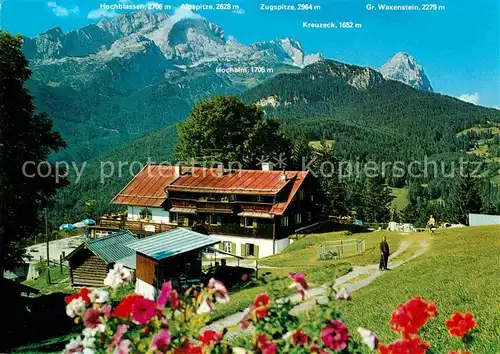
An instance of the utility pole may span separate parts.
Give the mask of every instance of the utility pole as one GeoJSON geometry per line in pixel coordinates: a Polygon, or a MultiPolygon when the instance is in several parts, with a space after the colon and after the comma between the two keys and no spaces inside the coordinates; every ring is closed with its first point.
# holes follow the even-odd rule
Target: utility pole
{"type": "Polygon", "coordinates": [[[48,227],[48,223],[47,208],[45,208],[45,226],[46,242],[46,246],[47,266],[47,282],[50,286],[51,283],[50,272],[50,265],[49,248],[49,244],[48,227]]]}

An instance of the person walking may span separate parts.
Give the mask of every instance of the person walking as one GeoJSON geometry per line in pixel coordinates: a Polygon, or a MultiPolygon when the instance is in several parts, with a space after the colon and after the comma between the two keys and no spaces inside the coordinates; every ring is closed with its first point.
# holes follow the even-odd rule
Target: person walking
{"type": "Polygon", "coordinates": [[[380,243],[380,247],[381,255],[379,267],[380,270],[388,270],[388,261],[390,253],[390,249],[387,240],[386,236],[382,236],[382,240],[380,243]]]}
{"type": "Polygon", "coordinates": [[[434,215],[430,215],[430,217],[428,223],[429,228],[432,234],[433,232],[434,234],[435,224],[436,222],[433,216],[434,215]]]}

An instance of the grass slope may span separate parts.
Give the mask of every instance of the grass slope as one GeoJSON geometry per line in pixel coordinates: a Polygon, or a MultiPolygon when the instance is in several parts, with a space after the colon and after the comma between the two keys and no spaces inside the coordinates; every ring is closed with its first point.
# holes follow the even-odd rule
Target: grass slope
{"type": "Polygon", "coordinates": [[[409,203],[409,192],[408,188],[392,188],[392,195],[395,197],[392,202],[392,206],[397,208],[398,212],[404,209],[409,203]]]}
{"type": "Polygon", "coordinates": [[[386,232],[379,232],[355,234],[346,237],[344,232],[328,232],[330,233],[311,234],[299,239],[290,245],[280,254],[265,258],[259,261],[260,282],[251,282],[243,288],[231,289],[231,301],[227,304],[217,306],[217,310],[212,314],[211,321],[217,320],[247,308],[258,294],[267,290],[270,285],[277,288],[285,287],[291,284],[287,273],[304,271],[311,286],[319,286],[327,282],[331,282],[336,276],[340,276],[350,271],[353,266],[378,263],[380,257],[378,247],[382,235],[387,235],[392,252],[397,251],[400,241],[406,237],[398,233],[386,232]],[[363,255],[354,255],[340,259],[317,261],[317,246],[325,241],[341,240],[348,241],[354,239],[365,239],[366,251],[363,255]]]}
{"type": "Polygon", "coordinates": [[[499,300],[500,296],[500,252],[500,226],[488,226],[445,230],[437,232],[433,238],[431,246],[428,252],[403,266],[386,273],[377,279],[370,285],[354,293],[354,301],[347,303],[342,303],[340,309],[347,321],[349,328],[353,329],[359,326],[372,329],[377,332],[383,342],[388,342],[396,339],[396,335],[389,329],[388,322],[391,312],[400,304],[417,295],[421,296],[425,299],[436,301],[439,312],[438,317],[431,320],[423,329],[421,333],[422,337],[433,343],[428,353],[445,353],[449,350],[462,348],[459,341],[448,336],[444,323],[454,311],[473,312],[478,322],[477,330],[473,335],[474,339],[468,348],[472,353],[494,354],[500,352],[500,338],[499,334],[500,314],[499,300]]]}

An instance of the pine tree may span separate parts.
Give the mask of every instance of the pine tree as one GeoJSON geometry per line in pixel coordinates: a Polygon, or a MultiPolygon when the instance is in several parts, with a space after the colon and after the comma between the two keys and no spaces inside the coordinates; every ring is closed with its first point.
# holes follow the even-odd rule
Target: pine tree
{"type": "Polygon", "coordinates": [[[468,225],[468,217],[469,213],[476,213],[480,212],[482,203],[481,194],[481,186],[480,188],[481,178],[473,176],[469,170],[465,170],[464,172],[458,170],[453,184],[449,198],[448,209],[454,222],[458,222],[463,224],[468,225]]]}
{"type": "Polygon", "coordinates": [[[50,199],[61,185],[55,177],[55,170],[47,164],[39,164],[45,162],[49,154],[66,145],[60,135],[52,130],[52,122],[45,115],[36,113],[32,98],[24,87],[31,74],[26,60],[21,50],[23,39],[19,36],[12,37],[9,33],[0,31],[0,190],[0,278],[4,271],[22,262],[25,252],[26,238],[39,232],[43,224],[39,219],[40,209],[47,206],[50,199]],[[38,174],[35,166],[40,166],[38,174]]]}
{"type": "Polygon", "coordinates": [[[381,176],[370,178],[367,180],[365,198],[364,196],[364,212],[368,222],[386,222],[390,220],[391,210],[391,204],[394,197],[390,189],[381,176]]]}
{"type": "Polygon", "coordinates": [[[325,200],[324,206],[326,214],[337,216],[344,216],[348,215],[349,211],[347,193],[347,186],[339,174],[339,161],[334,152],[331,146],[322,141],[314,153],[315,154],[313,166],[313,171],[317,177],[321,185],[325,200]]]}

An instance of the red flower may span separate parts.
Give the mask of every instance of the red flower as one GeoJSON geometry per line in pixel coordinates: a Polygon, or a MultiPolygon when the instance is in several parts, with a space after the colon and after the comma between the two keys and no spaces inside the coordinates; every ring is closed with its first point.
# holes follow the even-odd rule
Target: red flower
{"type": "Polygon", "coordinates": [[[135,301],[141,296],[136,294],[132,294],[123,298],[114,310],[112,314],[113,317],[117,317],[121,318],[126,319],[131,315],[132,311],[132,307],[135,302],[135,301]]]}
{"type": "Polygon", "coordinates": [[[89,296],[90,290],[86,288],[82,288],[79,292],[65,297],[65,303],[68,304],[74,299],[82,298],[86,305],[88,305],[91,301],[89,296]]]}
{"type": "Polygon", "coordinates": [[[184,345],[184,346],[180,348],[176,348],[174,351],[174,354],[201,354],[203,353],[202,348],[203,350],[202,346],[196,346],[189,342],[184,345]]]}
{"type": "Polygon", "coordinates": [[[169,299],[170,303],[170,307],[173,309],[178,309],[180,306],[180,301],[178,293],[176,290],[172,290],[170,293],[169,299]]]}
{"type": "Polygon", "coordinates": [[[266,334],[259,334],[257,338],[257,348],[260,349],[259,353],[266,354],[273,354],[277,353],[277,344],[270,341],[267,336],[266,334]]]}
{"type": "Polygon", "coordinates": [[[326,351],[320,347],[316,344],[313,344],[309,349],[311,354],[328,354],[330,353],[326,351]]]}
{"type": "Polygon", "coordinates": [[[156,310],[156,305],[154,301],[143,297],[138,297],[132,305],[132,320],[137,323],[143,325],[147,323],[152,319],[155,314],[156,310]]]}
{"type": "Polygon", "coordinates": [[[212,344],[218,343],[222,338],[221,334],[214,330],[206,330],[199,338],[201,342],[208,346],[212,344]]]}
{"type": "Polygon", "coordinates": [[[321,329],[321,337],[324,344],[329,348],[335,350],[342,350],[346,348],[349,340],[349,333],[346,326],[342,321],[338,320],[333,320],[321,329]]]}
{"type": "Polygon", "coordinates": [[[426,302],[420,297],[414,297],[404,304],[398,306],[397,310],[392,313],[390,324],[391,328],[396,332],[401,333],[405,336],[407,336],[418,333],[419,329],[428,321],[428,319],[437,315],[437,310],[435,304],[432,302],[426,302]]]}
{"type": "Polygon", "coordinates": [[[471,330],[476,327],[476,321],[472,313],[465,313],[455,312],[448,321],[445,322],[445,324],[448,329],[451,336],[463,337],[466,334],[471,330]]]}
{"type": "Polygon", "coordinates": [[[258,295],[257,296],[252,305],[250,309],[254,322],[258,319],[266,317],[268,312],[268,307],[270,303],[270,298],[266,293],[262,293],[258,295]]]}
{"type": "Polygon", "coordinates": [[[429,347],[430,346],[428,342],[422,342],[418,336],[414,336],[410,338],[407,337],[394,342],[388,345],[381,345],[379,348],[379,353],[382,354],[424,354],[429,347]]]}
{"type": "Polygon", "coordinates": [[[264,306],[266,307],[270,304],[270,300],[269,296],[265,293],[258,294],[253,303],[253,305],[256,307],[264,306]]]}
{"type": "Polygon", "coordinates": [[[248,274],[244,273],[241,278],[241,280],[245,282],[246,281],[248,280],[248,274]]]}
{"type": "Polygon", "coordinates": [[[305,345],[307,342],[309,337],[308,336],[308,335],[299,330],[292,334],[292,343],[296,344],[294,345],[300,345],[298,346],[305,345]]]}
{"type": "Polygon", "coordinates": [[[261,306],[256,308],[252,310],[252,312],[254,320],[265,318],[267,315],[267,307],[261,306]]]}

